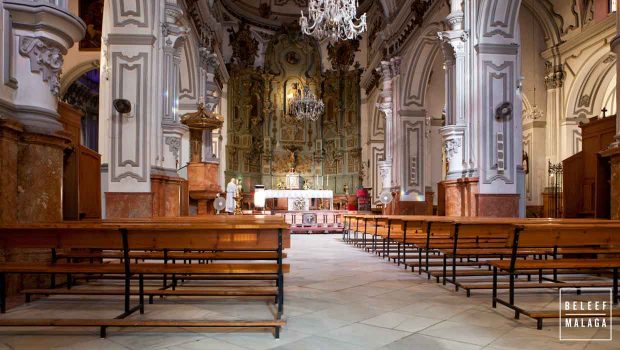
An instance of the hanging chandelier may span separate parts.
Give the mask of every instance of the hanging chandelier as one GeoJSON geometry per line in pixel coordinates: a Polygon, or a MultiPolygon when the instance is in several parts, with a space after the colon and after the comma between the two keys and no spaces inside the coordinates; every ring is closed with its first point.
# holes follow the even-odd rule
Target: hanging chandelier
{"type": "Polygon", "coordinates": [[[308,120],[315,121],[323,114],[324,110],[324,104],[321,100],[317,99],[308,86],[304,86],[302,95],[301,93],[293,99],[291,103],[291,113],[296,119],[301,120],[307,119],[308,120]]]}
{"type": "Polygon", "coordinates": [[[305,17],[302,10],[299,23],[304,34],[313,36],[319,40],[328,38],[332,41],[343,40],[350,40],[355,38],[366,30],[366,14],[364,13],[360,18],[356,18],[358,4],[358,0],[309,0],[308,9],[308,17],[305,17]]]}

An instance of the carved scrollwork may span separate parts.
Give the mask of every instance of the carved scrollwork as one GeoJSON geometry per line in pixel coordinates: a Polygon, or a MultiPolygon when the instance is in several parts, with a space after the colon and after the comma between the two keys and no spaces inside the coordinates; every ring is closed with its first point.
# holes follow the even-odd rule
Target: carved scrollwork
{"type": "Polygon", "coordinates": [[[243,67],[252,67],[258,54],[258,41],[254,38],[248,24],[241,24],[239,30],[235,32],[235,31],[229,28],[229,41],[233,51],[232,58],[233,62],[243,67]]]}
{"type": "Polygon", "coordinates": [[[44,82],[48,82],[51,93],[55,96],[58,96],[60,88],[60,80],[59,76],[64,59],[62,54],[59,48],[47,43],[40,39],[35,37],[28,37],[24,36],[20,38],[20,44],[19,51],[21,55],[29,58],[30,62],[31,72],[40,72],[44,82]]]}
{"type": "Polygon", "coordinates": [[[164,142],[165,140],[165,144],[169,146],[169,150],[174,156],[175,160],[179,161],[179,153],[181,146],[181,139],[177,137],[167,136],[169,137],[165,137],[164,142]]]}
{"type": "Polygon", "coordinates": [[[454,157],[460,148],[461,146],[461,139],[447,139],[444,146],[445,150],[446,160],[451,161],[454,157]]]}

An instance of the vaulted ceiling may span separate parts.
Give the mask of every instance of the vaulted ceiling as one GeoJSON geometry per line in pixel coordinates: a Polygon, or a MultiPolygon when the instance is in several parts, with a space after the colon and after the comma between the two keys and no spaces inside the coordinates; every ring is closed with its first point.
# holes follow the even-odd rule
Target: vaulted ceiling
{"type": "MultiPolygon", "coordinates": [[[[302,10],[307,14],[308,0],[221,0],[220,2],[224,8],[233,16],[253,24],[270,28],[275,28],[285,24],[298,21],[302,10]]],[[[359,0],[359,6],[360,12],[365,11],[374,0],[359,0]]]]}

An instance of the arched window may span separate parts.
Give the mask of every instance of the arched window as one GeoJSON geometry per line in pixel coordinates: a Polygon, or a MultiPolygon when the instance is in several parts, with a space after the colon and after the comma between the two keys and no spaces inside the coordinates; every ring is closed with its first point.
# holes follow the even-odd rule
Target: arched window
{"type": "Polygon", "coordinates": [[[617,0],[609,0],[609,13],[611,13],[616,12],[617,8],[617,0]]]}

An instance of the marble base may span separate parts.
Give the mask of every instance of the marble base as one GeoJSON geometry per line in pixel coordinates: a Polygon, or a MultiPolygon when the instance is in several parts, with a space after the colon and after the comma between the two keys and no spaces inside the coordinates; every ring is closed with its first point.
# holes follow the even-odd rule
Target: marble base
{"type": "Polygon", "coordinates": [[[434,192],[427,192],[425,195],[425,201],[402,201],[400,198],[400,194],[401,193],[397,192],[393,194],[393,199],[383,210],[383,215],[433,215],[433,202],[434,192]]]}
{"type": "Polygon", "coordinates": [[[444,210],[445,216],[477,216],[477,204],[476,195],[478,192],[478,178],[462,178],[455,180],[448,180],[441,182],[442,188],[443,186],[445,208],[444,210]]]}
{"type": "MultiPolygon", "coordinates": [[[[62,190],[64,150],[70,141],[64,134],[52,135],[33,134],[23,131],[23,126],[17,122],[0,117],[0,223],[7,224],[45,222],[62,222],[62,190]]],[[[51,257],[50,251],[46,249],[26,249],[12,250],[0,249],[0,261],[17,262],[51,262],[51,257]]],[[[48,287],[49,277],[45,275],[22,275],[8,274],[6,283],[8,295],[14,295],[24,288],[33,288],[48,287]]]]}
{"type": "Polygon", "coordinates": [[[106,218],[129,218],[152,217],[154,216],[154,193],[150,192],[105,192],[106,214],[106,218]]]}
{"type": "Polygon", "coordinates": [[[18,155],[18,144],[19,138],[23,130],[21,125],[11,120],[0,118],[0,193],[2,193],[2,200],[0,200],[0,222],[9,224],[12,223],[17,223],[17,206],[18,188],[17,183],[18,155]]]}
{"type": "Polygon", "coordinates": [[[476,194],[477,208],[477,216],[492,217],[519,217],[519,204],[520,194],[483,194],[479,193],[476,194]]]}
{"type": "Polygon", "coordinates": [[[620,146],[616,146],[608,149],[600,153],[604,158],[609,158],[610,164],[610,186],[611,190],[610,197],[610,218],[614,220],[620,220],[620,146]]]}
{"type": "Polygon", "coordinates": [[[153,194],[153,217],[178,216],[183,216],[182,209],[184,201],[189,201],[189,197],[184,190],[184,184],[187,180],[177,176],[151,175],[151,190],[153,194]]]}

